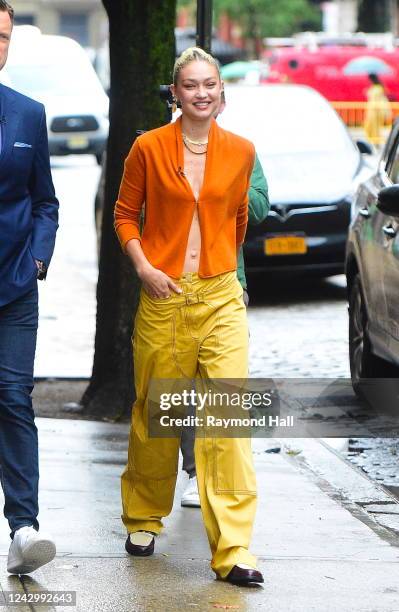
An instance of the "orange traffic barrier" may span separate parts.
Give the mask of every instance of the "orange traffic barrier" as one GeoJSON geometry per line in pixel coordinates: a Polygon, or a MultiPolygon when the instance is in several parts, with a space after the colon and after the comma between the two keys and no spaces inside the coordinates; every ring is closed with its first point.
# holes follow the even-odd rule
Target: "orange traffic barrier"
{"type": "MultiPolygon", "coordinates": [[[[340,116],[346,125],[350,128],[361,128],[365,126],[367,112],[371,108],[369,102],[348,102],[334,101],[330,103],[340,116]]],[[[391,127],[396,118],[399,117],[399,102],[380,103],[380,105],[373,103],[372,107],[373,113],[377,112],[380,117],[381,128],[384,128],[384,133],[376,134],[368,139],[374,144],[381,144],[386,139],[386,129],[391,127]]]]}

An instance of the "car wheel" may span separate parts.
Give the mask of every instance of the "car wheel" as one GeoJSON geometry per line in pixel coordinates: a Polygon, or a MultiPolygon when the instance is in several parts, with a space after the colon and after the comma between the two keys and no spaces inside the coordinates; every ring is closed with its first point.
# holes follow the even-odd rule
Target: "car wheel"
{"type": "Polygon", "coordinates": [[[367,331],[368,319],[359,275],[356,275],[350,290],[349,303],[349,347],[350,369],[353,389],[358,397],[362,397],[361,381],[370,378],[379,378],[387,375],[386,368],[388,364],[372,353],[371,346],[367,331]]]}

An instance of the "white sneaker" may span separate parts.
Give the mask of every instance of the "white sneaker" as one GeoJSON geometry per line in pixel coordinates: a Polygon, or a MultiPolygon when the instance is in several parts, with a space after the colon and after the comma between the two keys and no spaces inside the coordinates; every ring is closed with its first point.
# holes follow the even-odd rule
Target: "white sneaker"
{"type": "Polygon", "coordinates": [[[195,476],[191,478],[190,477],[184,492],[181,499],[181,506],[186,507],[200,507],[200,500],[198,490],[197,477],[195,476]]]}
{"type": "Polygon", "coordinates": [[[38,532],[31,526],[25,526],[15,531],[14,538],[10,546],[8,557],[7,571],[12,574],[27,574],[50,562],[55,557],[56,551],[56,547],[54,542],[50,536],[38,532]]]}

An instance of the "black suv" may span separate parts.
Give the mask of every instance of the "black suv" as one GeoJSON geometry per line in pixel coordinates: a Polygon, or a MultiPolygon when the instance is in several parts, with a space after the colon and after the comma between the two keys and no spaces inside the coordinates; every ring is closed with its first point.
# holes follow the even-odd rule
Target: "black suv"
{"type": "Polygon", "coordinates": [[[387,378],[399,376],[399,204],[399,120],[393,127],[382,154],[376,173],[360,185],[353,202],[352,219],[349,231],[346,253],[346,272],[349,302],[349,346],[352,383],[356,394],[361,395],[361,382],[371,378],[387,378]]]}

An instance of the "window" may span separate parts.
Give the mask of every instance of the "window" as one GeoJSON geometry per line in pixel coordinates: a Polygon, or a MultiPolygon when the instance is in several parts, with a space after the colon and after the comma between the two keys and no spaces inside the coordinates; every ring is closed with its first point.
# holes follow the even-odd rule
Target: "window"
{"type": "Polygon", "coordinates": [[[24,94],[34,98],[39,97],[41,95],[64,96],[70,95],[72,91],[78,91],[82,95],[92,95],[100,93],[101,87],[91,66],[80,64],[78,69],[74,68],[73,63],[66,63],[66,59],[61,63],[52,63],[50,59],[47,64],[43,63],[20,65],[7,64],[7,74],[11,80],[10,86],[24,94]]]}
{"type": "Polygon", "coordinates": [[[16,25],[30,25],[34,26],[36,23],[36,19],[34,15],[30,14],[15,14],[14,19],[15,26],[16,25]]]}
{"type": "Polygon", "coordinates": [[[249,89],[231,88],[226,89],[227,106],[218,120],[220,125],[252,140],[261,153],[273,155],[316,152],[336,155],[340,153],[357,157],[357,153],[345,127],[327,102],[318,94],[295,88],[290,92],[289,86],[283,85],[266,91],[261,87],[257,88],[256,97],[249,89]],[[250,108],[250,112],[242,113],[243,108],[250,108]]]}
{"type": "Polygon", "coordinates": [[[89,38],[88,15],[80,13],[60,13],[60,24],[59,31],[61,35],[72,38],[78,42],[83,46],[89,46],[89,38]]]}
{"type": "Polygon", "coordinates": [[[294,70],[295,70],[299,67],[299,63],[298,60],[294,59],[290,59],[288,63],[289,67],[294,70]]]}

